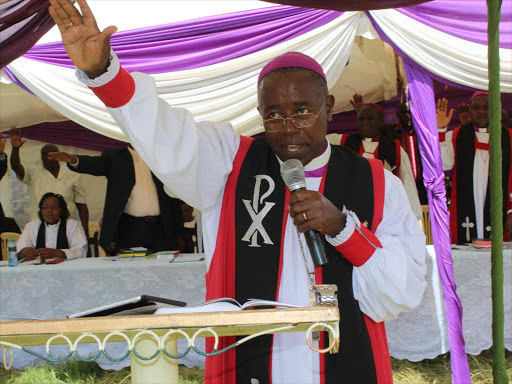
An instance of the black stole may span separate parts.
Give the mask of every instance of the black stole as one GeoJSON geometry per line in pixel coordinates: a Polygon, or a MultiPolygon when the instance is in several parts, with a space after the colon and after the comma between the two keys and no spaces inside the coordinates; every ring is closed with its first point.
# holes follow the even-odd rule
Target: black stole
{"type": "MultiPolygon", "coordinates": [[[[456,214],[457,236],[457,243],[462,244],[468,242],[467,237],[467,229],[461,225],[466,222],[467,217],[470,222],[475,224],[473,228],[469,228],[470,240],[477,237],[476,219],[474,199],[473,178],[475,151],[475,144],[476,136],[473,125],[471,124],[460,128],[456,138],[455,147],[456,152],[455,169],[457,179],[454,193],[452,193],[452,199],[456,198],[456,213],[452,209],[450,214],[456,214]]],[[[507,195],[511,163],[510,142],[511,138],[508,129],[502,130],[502,177],[504,224],[506,219],[507,205],[507,195]]],[[[490,233],[487,229],[490,225],[490,186],[488,182],[484,208],[484,238],[490,238],[490,233]]]]}
{"type": "MultiPolygon", "coordinates": [[[[382,134],[379,143],[378,159],[382,161],[382,162],[386,161],[393,169],[393,173],[396,175],[400,174],[398,172],[396,146],[395,140],[391,137],[384,134],[382,134]]],[[[358,134],[353,134],[348,137],[344,145],[344,146],[349,148],[358,154],[359,154],[363,139],[361,135],[357,133],[358,134]]]]}
{"type": "MultiPolygon", "coordinates": [[[[275,300],[277,296],[282,240],[283,213],[287,215],[284,208],[285,186],[280,175],[280,167],[276,157],[264,139],[255,139],[252,144],[242,165],[237,185],[235,208],[236,247],[235,298],[242,303],[251,298],[275,300]],[[253,222],[247,206],[251,205],[252,215],[262,212],[269,204],[273,204],[261,223],[268,237],[266,244],[261,232],[247,233],[253,222]],[[267,176],[271,178],[269,183],[267,176]]],[[[327,383],[338,383],[341,377],[345,383],[376,383],[377,379],[370,341],[363,316],[353,295],[352,284],[352,265],[333,247],[325,241],[325,246],[329,263],[323,267],[323,282],[337,284],[341,316],[340,333],[340,353],[326,356],[326,373],[327,383]]],[[[342,147],[331,145],[331,153],[325,185],[325,196],[341,210],[344,205],[355,212],[362,222],[368,221],[370,226],[373,216],[373,181],[370,166],[367,160],[342,147]]],[[[236,371],[237,383],[248,383],[254,377],[262,384],[269,381],[269,367],[272,336],[259,337],[241,345],[236,348],[236,371]]]]}
{"type": "MultiPolygon", "coordinates": [[[[56,249],[69,249],[69,245],[66,232],[66,225],[67,219],[61,219],[58,230],[57,240],[57,244],[56,249]]],[[[37,235],[36,246],[37,249],[42,248],[46,248],[46,238],[45,240],[46,226],[44,222],[45,221],[41,221],[37,235]]]]}

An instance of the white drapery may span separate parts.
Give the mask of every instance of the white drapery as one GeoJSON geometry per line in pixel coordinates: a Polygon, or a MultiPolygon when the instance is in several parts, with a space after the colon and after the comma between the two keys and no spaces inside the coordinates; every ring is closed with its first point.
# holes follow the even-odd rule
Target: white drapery
{"type": "MultiPolygon", "coordinates": [[[[325,69],[330,90],[337,90],[341,84],[353,81],[344,71],[350,56],[356,36],[375,37],[375,32],[365,12],[345,12],[341,16],[327,24],[296,38],[255,53],[213,65],[195,69],[154,75],[160,96],[172,105],[189,109],[198,121],[207,120],[232,123],[236,131],[245,135],[253,135],[262,131],[257,110],[256,81],[259,72],[266,62],[278,55],[290,51],[299,51],[314,57],[325,69]]],[[[487,89],[487,46],[474,43],[443,33],[410,18],[395,10],[378,10],[370,13],[385,34],[405,53],[419,64],[433,73],[452,82],[479,89],[487,89]]],[[[119,140],[126,139],[105,109],[104,105],[86,88],[75,79],[74,70],[46,64],[23,58],[19,58],[8,67],[22,83],[42,100],[64,116],[98,133],[119,140]]],[[[338,95],[334,113],[350,109],[348,101],[353,92],[361,92],[367,101],[377,101],[397,95],[388,89],[394,87],[393,81],[388,81],[387,89],[376,92],[371,86],[363,89],[347,85],[341,99],[338,95]]],[[[512,51],[501,48],[502,92],[512,92],[512,51]]],[[[364,88],[364,79],[362,71],[355,84],[364,88]]],[[[388,80],[396,78],[396,72],[387,70],[388,80]]]]}

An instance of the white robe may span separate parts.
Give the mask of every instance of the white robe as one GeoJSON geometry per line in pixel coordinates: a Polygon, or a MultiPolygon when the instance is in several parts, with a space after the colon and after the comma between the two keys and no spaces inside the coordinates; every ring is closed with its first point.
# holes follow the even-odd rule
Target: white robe
{"type": "MultiPolygon", "coordinates": [[[[206,121],[195,122],[190,112],[179,108],[173,108],[158,96],[153,77],[140,73],[131,73],[136,85],[134,94],[130,101],[122,107],[108,110],[149,167],[165,185],[188,204],[202,211],[205,257],[209,267],[215,247],[224,188],[240,143],[240,136],[233,132],[231,124],[206,121]]],[[[399,313],[411,311],[420,303],[425,287],[425,237],[408,204],[401,204],[407,197],[400,180],[385,170],[385,199],[383,217],[376,234],[384,248],[377,248],[372,256],[363,266],[353,268],[353,291],[362,311],[377,322],[395,319],[399,313]]],[[[292,333],[276,336],[273,352],[273,383],[319,383],[319,372],[318,355],[307,348],[304,334],[292,333]]],[[[284,241],[284,261],[278,300],[308,306],[309,302],[308,290],[309,280],[301,254],[293,221],[289,218],[284,241]]],[[[114,54],[109,71],[96,79],[88,80],[84,72],[77,71],[78,78],[89,86],[101,86],[113,79],[119,70],[119,63],[114,54]]],[[[348,214],[346,228],[335,238],[325,237],[334,245],[341,244],[361,225],[354,214],[348,214]]],[[[305,170],[314,170],[326,164],[330,155],[330,146],[324,154],[307,165],[305,170]]],[[[318,189],[320,180],[307,178],[307,186],[311,189],[318,189]]],[[[307,246],[305,252],[309,267],[313,267],[307,246]]]]}
{"type": "MultiPolygon", "coordinates": [[[[480,149],[476,149],[474,158],[473,179],[474,200],[476,221],[477,237],[484,238],[484,212],[489,172],[489,151],[480,149]]],[[[455,162],[455,153],[452,139],[453,135],[453,131],[447,132],[446,128],[438,130],[446,133],[445,141],[440,142],[443,170],[446,171],[453,169],[455,162]]],[[[476,134],[478,141],[482,143],[489,143],[489,134],[486,128],[481,128],[476,134]]]]}
{"type": "MultiPolygon", "coordinates": [[[[421,219],[422,215],[422,209],[411,163],[409,158],[404,149],[400,146],[400,167],[398,171],[398,175],[404,186],[410,206],[417,219],[421,219]]],[[[379,142],[374,142],[365,138],[362,142],[364,149],[363,157],[370,159],[376,158],[373,154],[379,145],[379,142]]],[[[329,134],[327,137],[330,143],[339,145],[343,134],[329,134]]]]}

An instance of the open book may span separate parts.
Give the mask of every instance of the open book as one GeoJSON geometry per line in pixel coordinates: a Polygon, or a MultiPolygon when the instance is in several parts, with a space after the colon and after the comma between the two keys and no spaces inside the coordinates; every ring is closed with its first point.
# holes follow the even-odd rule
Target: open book
{"type": "Polygon", "coordinates": [[[151,314],[155,312],[158,308],[172,306],[182,307],[186,306],[186,303],[181,301],[170,299],[146,295],[140,296],[105,305],[67,316],[69,318],[93,317],[110,316],[121,316],[136,315],[151,314]]]}
{"type": "Polygon", "coordinates": [[[220,298],[218,299],[211,300],[204,303],[193,306],[181,308],[160,308],[156,310],[155,314],[164,314],[187,313],[210,312],[233,311],[238,311],[246,309],[254,309],[257,307],[276,308],[299,308],[303,307],[299,305],[289,304],[272,301],[256,299],[250,299],[242,305],[237,300],[230,298],[220,298]]]}

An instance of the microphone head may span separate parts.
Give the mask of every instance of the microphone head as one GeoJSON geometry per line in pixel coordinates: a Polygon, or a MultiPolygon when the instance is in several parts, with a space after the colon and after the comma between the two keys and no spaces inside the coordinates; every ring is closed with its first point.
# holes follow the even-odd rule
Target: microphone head
{"type": "Polygon", "coordinates": [[[281,164],[280,170],[283,180],[290,190],[292,192],[298,189],[306,189],[305,175],[305,171],[303,166],[300,160],[296,159],[289,159],[281,164]]]}

